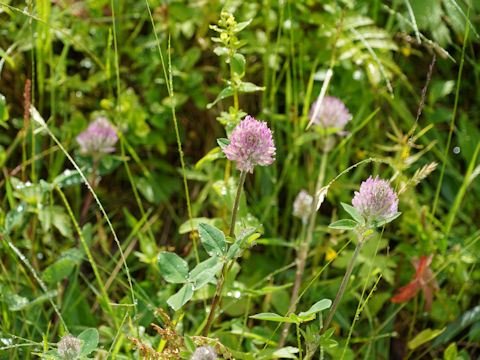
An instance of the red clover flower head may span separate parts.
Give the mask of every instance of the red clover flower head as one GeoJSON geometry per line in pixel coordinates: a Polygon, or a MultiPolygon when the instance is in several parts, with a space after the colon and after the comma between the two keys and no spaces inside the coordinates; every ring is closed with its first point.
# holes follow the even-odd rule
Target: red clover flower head
{"type": "Polygon", "coordinates": [[[58,353],[63,360],[76,360],[80,354],[81,348],[81,340],[71,335],[67,335],[62,338],[58,344],[58,353]]]}
{"type": "Polygon", "coordinates": [[[98,156],[98,155],[115,151],[113,145],[117,142],[118,138],[115,128],[113,127],[105,117],[98,117],[81,133],[77,136],[76,140],[80,147],[81,154],[98,156]]]}
{"type": "Polygon", "coordinates": [[[305,222],[310,214],[312,209],[313,197],[305,190],[301,190],[297,196],[293,204],[293,215],[301,219],[305,222]]]}
{"type": "MultiPolygon", "coordinates": [[[[313,121],[315,125],[321,125],[325,129],[335,128],[339,129],[343,129],[346,125],[352,118],[352,116],[349,112],[344,103],[338,98],[330,96],[325,96],[315,117],[313,121]]],[[[318,100],[312,104],[309,114],[310,119],[312,119],[314,115],[316,105],[318,100]]]]}
{"type": "Polygon", "coordinates": [[[374,220],[380,221],[385,220],[395,215],[398,211],[398,197],[387,180],[379,179],[378,175],[373,179],[371,175],[366,181],[362,182],[359,191],[355,193],[352,203],[356,211],[367,219],[367,221],[374,220]]]}
{"type": "Polygon", "coordinates": [[[276,152],[275,146],[272,137],[271,131],[265,122],[258,121],[250,116],[246,116],[234,129],[230,136],[230,144],[224,147],[223,150],[229,160],[236,161],[238,170],[252,172],[255,165],[266,166],[274,162],[275,158],[273,158],[276,152]]]}
{"type": "Polygon", "coordinates": [[[213,348],[209,346],[201,346],[203,347],[198,347],[191,358],[191,360],[215,360],[217,359],[217,355],[213,348]]]}

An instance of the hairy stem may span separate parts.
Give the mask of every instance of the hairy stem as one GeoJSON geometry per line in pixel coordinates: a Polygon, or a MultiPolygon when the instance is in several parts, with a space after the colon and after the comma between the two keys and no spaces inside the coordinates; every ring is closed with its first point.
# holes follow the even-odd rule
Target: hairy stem
{"type": "MultiPolygon", "coordinates": [[[[295,312],[297,300],[305,266],[309,248],[312,240],[317,211],[317,205],[319,201],[320,191],[324,183],[325,179],[326,165],[328,156],[328,152],[324,150],[322,158],[321,164],[315,188],[314,201],[313,199],[306,237],[301,240],[303,240],[298,249],[297,256],[297,268],[295,281],[291,296],[288,314],[295,312]]],[[[283,346],[289,329],[290,323],[285,323],[282,332],[278,345],[279,348],[283,346]]]]}
{"type": "Polygon", "coordinates": [[[327,329],[340,302],[342,298],[346,288],[357,257],[362,247],[364,242],[364,238],[360,238],[358,242],[347,269],[333,304],[328,314],[324,324],[320,333],[323,334],[327,329]]]}
{"type": "MultiPolygon", "coordinates": [[[[226,277],[227,269],[227,263],[225,262],[222,268],[221,274],[219,279],[217,283],[216,289],[210,312],[208,318],[207,322],[203,331],[203,336],[208,336],[209,331],[213,320],[215,311],[219,301],[224,285],[224,281],[226,277]]],[[[242,170],[240,177],[233,209],[232,214],[230,227],[229,234],[230,238],[234,236],[236,217],[240,198],[247,172],[242,170]]]]}
{"type": "Polygon", "coordinates": [[[242,171],[240,177],[235,200],[233,209],[232,214],[230,228],[229,232],[229,236],[232,237],[234,236],[235,225],[236,221],[236,217],[241,194],[245,180],[247,172],[246,171],[242,171]]]}

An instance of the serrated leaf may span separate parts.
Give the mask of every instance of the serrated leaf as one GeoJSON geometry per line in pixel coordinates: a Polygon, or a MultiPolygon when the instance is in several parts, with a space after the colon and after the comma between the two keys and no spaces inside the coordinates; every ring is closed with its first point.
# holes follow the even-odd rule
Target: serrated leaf
{"type": "Polygon", "coordinates": [[[207,104],[207,109],[211,109],[217,102],[233,95],[234,93],[233,87],[229,86],[225,88],[218,94],[218,95],[216,99],[211,103],[207,104]]]}
{"type": "Polygon", "coordinates": [[[354,207],[348,204],[341,202],[341,204],[345,211],[351,215],[354,220],[358,223],[362,225],[365,225],[365,220],[363,216],[358,213],[354,207]]]}
{"type": "Polygon", "coordinates": [[[90,328],[83,331],[78,337],[81,340],[83,340],[83,345],[81,350],[80,355],[85,356],[89,355],[89,354],[97,348],[99,339],[99,335],[98,331],[94,328],[90,328]]]}
{"type": "Polygon", "coordinates": [[[223,232],[215,227],[206,223],[200,223],[198,227],[198,231],[202,244],[209,255],[218,257],[226,255],[227,245],[225,240],[225,236],[223,232]]]}
{"type": "Polygon", "coordinates": [[[167,304],[172,307],[175,311],[179,310],[180,308],[192,298],[194,291],[193,286],[191,283],[187,283],[175,294],[170,297],[167,301],[167,304]]]}
{"type": "Polygon", "coordinates": [[[241,76],[244,74],[245,70],[245,65],[246,61],[244,56],[240,53],[236,53],[230,58],[232,68],[235,73],[241,76]]]}
{"type": "Polygon", "coordinates": [[[417,349],[416,348],[425,343],[434,339],[446,329],[446,327],[443,327],[445,328],[433,330],[429,328],[422,331],[418,334],[411,340],[409,342],[407,347],[411,350],[417,349]]]}
{"type": "Polygon", "coordinates": [[[188,274],[188,264],[181,258],[177,254],[169,252],[160,252],[157,259],[157,263],[163,277],[167,282],[174,283],[183,283],[187,280],[188,274]]]}
{"type": "Polygon", "coordinates": [[[352,230],[357,226],[357,222],[354,221],[350,219],[341,219],[343,220],[339,220],[329,225],[329,228],[335,229],[346,230],[352,230]]]}
{"type": "Polygon", "coordinates": [[[220,269],[222,268],[224,263],[220,261],[218,257],[212,257],[198,264],[189,274],[189,281],[193,283],[194,287],[194,290],[198,290],[212,280],[220,269]]]}

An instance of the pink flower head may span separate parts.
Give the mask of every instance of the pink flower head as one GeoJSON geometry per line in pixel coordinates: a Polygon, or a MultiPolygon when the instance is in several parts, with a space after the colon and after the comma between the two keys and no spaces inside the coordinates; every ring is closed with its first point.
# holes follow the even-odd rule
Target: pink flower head
{"type": "Polygon", "coordinates": [[[237,169],[243,171],[249,171],[251,174],[255,165],[266,166],[274,162],[275,158],[273,158],[276,152],[275,146],[272,137],[271,131],[265,122],[258,121],[250,116],[246,116],[234,129],[230,136],[230,144],[224,147],[223,150],[229,160],[238,162],[237,169]]]}
{"type": "Polygon", "coordinates": [[[70,335],[65,335],[58,344],[58,354],[65,360],[76,360],[80,354],[81,349],[82,345],[82,341],[79,339],[70,335]]]}
{"type": "MultiPolygon", "coordinates": [[[[323,100],[317,113],[313,121],[315,125],[321,125],[325,129],[335,128],[336,129],[343,129],[346,125],[352,118],[352,116],[342,101],[338,98],[330,96],[326,96],[323,100]]],[[[312,104],[309,114],[310,119],[312,119],[314,115],[315,110],[318,100],[312,104]]]]}
{"type": "Polygon", "coordinates": [[[105,117],[98,117],[81,133],[77,136],[76,140],[80,147],[80,153],[87,155],[92,155],[97,156],[104,153],[109,153],[115,151],[114,144],[119,140],[115,129],[105,117]]]}
{"type": "Polygon", "coordinates": [[[301,190],[297,196],[293,204],[293,215],[303,220],[304,221],[306,221],[312,209],[313,197],[305,190],[301,190]]]}
{"type": "Polygon", "coordinates": [[[373,180],[371,175],[366,181],[362,182],[359,191],[355,193],[352,203],[356,211],[368,220],[385,220],[395,215],[398,211],[398,199],[397,195],[392,188],[387,180],[382,180],[377,176],[373,180]]]}

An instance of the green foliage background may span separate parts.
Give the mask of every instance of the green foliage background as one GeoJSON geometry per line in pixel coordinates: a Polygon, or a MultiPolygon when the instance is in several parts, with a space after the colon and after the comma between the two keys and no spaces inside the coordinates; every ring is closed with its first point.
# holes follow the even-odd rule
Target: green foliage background
{"type": "MultiPolygon", "coordinates": [[[[336,347],[325,348],[325,357],[366,358],[477,358],[480,335],[478,221],[480,196],[478,151],[480,142],[478,1],[439,0],[423,1],[286,1],[154,1],[0,0],[0,132],[1,202],[0,288],[1,294],[0,359],[29,359],[51,350],[67,330],[76,335],[89,328],[99,329],[98,356],[122,359],[140,357],[125,335],[135,336],[158,350],[163,345],[150,324],[161,322],[154,314],[156,308],[163,308],[177,321],[180,334],[198,335],[216,286],[209,284],[195,293],[191,301],[175,313],[166,302],[181,286],[164,281],[156,259],[163,250],[178,253],[192,268],[207,257],[195,230],[202,221],[227,231],[239,173],[222,155],[215,139],[228,137],[234,125],[247,114],[267,122],[273,131],[277,150],[276,163],[248,175],[240,204],[237,236],[254,227],[260,235],[236,262],[226,280],[221,319],[214,324],[214,335],[240,358],[262,358],[263,347],[272,348],[279,335],[272,323],[247,318],[262,312],[286,313],[295,272],[295,244],[302,222],[292,216],[292,202],[301,188],[313,193],[321,159],[316,132],[305,130],[311,104],[317,97],[330,68],[334,73],[327,93],[340,98],[354,116],[346,128],[351,134],[339,138],[329,157],[325,177],[327,181],[354,164],[372,157],[382,160],[359,165],[333,183],[319,211],[302,287],[307,289],[298,307],[304,312],[321,299],[333,299],[352,252],[348,246],[308,288],[315,275],[353,237],[350,233],[328,229],[328,224],[346,215],[339,202],[351,203],[353,192],[371,174],[391,179],[396,190],[425,165],[438,161],[438,168],[417,186],[408,189],[400,198],[401,217],[377,234],[362,250],[350,285],[334,320],[336,347]],[[97,169],[101,179],[95,190],[115,230],[127,263],[130,278],[106,218],[93,200],[87,218],[80,221],[80,213],[88,192],[66,155],[34,118],[24,121],[25,82],[32,79],[31,102],[51,131],[89,177],[93,163],[80,155],[74,138],[96,117],[105,115],[122,133],[115,154],[104,158],[97,169]],[[434,253],[433,269],[439,286],[430,313],[423,313],[423,293],[404,305],[390,303],[397,290],[411,280],[415,272],[410,259],[434,253]],[[246,27],[237,33],[236,63],[228,64],[210,26],[219,22],[222,9],[230,11],[246,27]],[[374,289],[359,316],[348,345],[346,339],[362,295],[362,300],[374,289]],[[436,59],[426,95],[421,97],[433,55],[436,59]],[[192,218],[190,222],[182,176],[186,176],[192,218]],[[222,92],[234,83],[238,92],[222,92]],[[174,116],[182,149],[179,154],[174,116]],[[417,120],[417,111],[423,100],[425,107],[417,120]],[[79,238],[74,219],[82,229],[79,238]]],[[[297,347],[297,340],[293,331],[286,343],[297,347]]]]}

